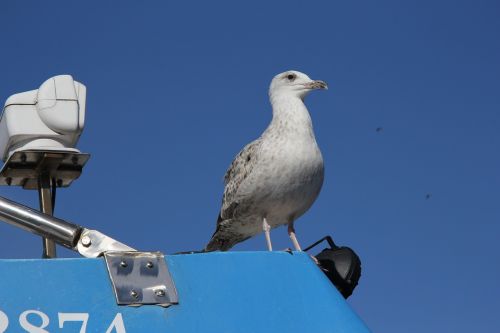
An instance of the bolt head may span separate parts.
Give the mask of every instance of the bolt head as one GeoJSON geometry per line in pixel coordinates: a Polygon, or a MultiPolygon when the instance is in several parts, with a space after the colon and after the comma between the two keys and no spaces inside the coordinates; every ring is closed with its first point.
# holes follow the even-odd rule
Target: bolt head
{"type": "Polygon", "coordinates": [[[138,294],[135,290],[131,290],[133,291],[130,291],[130,295],[134,298],[138,298],[138,294]]]}
{"type": "Polygon", "coordinates": [[[164,297],[165,295],[165,291],[163,289],[159,289],[155,291],[155,295],[159,297],[164,297]]]}
{"type": "Polygon", "coordinates": [[[86,235],[82,237],[81,242],[83,246],[88,247],[92,244],[91,239],[88,235],[86,235]]]}
{"type": "Polygon", "coordinates": [[[151,269],[152,268],[154,267],[153,263],[149,261],[148,263],[147,261],[146,267],[151,269]]]}
{"type": "Polygon", "coordinates": [[[120,266],[123,267],[127,267],[128,265],[126,261],[122,260],[120,263],[120,266]]]}

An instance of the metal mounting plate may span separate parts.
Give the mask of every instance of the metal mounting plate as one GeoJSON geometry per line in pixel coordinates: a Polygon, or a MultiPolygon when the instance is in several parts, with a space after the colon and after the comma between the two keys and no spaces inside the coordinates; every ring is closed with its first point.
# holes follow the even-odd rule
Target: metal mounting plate
{"type": "Polygon", "coordinates": [[[178,298],[174,283],[168,270],[163,254],[159,252],[132,252],[106,252],[104,255],[108,271],[113,287],[117,303],[120,305],[137,305],[154,304],[164,306],[178,303],[178,298]]]}
{"type": "Polygon", "coordinates": [[[5,163],[0,171],[0,185],[21,186],[25,189],[38,189],[38,179],[41,173],[48,173],[51,179],[54,178],[58,187],[67,187],[81,175],[83,167],[90,157],[90,154],[67,151],[36,150],[27,150],[23,151],[18,151],[12,154],[5,163]]]}

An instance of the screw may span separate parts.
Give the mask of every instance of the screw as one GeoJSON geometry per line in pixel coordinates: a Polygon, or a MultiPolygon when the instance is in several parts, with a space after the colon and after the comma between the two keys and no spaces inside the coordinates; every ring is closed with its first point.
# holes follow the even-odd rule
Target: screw
{"type": "Polygon", "coordinates": [[[127,267],[128,266],[126,261],[122,260],[120,263],[120,266],[123,267],[127,267]]]}
{"type": "Polygon", "coordinates": [[[152,268],[154,267],[153,263],[149,261],[148,263],[147,261],[146,267],[151,269],[152,268]]]}
{"type": "Polygon", "coordinates": [[[92,243],[90,237],[87,235],[86,235],[82,237],[81,242],[84,247],[89,247],[92,243]]]}
{"type": "Polygon", "coordinates": [[[134,290],[133,289],[130,293],[130,295],[134,298],[138,298],[138,293],[134,290]]]}
{"type": "Polygon", "coordinates": [[[165,291],[163,289],[159,289],[155,291],[155,295],[159,297],[164,297],[165,295],[165,291]]]}

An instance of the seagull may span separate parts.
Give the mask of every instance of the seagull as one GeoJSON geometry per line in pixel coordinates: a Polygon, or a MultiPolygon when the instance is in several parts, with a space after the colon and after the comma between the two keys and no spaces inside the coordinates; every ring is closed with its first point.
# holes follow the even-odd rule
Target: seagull
{"type": "Polygon", "coordinates": [[[216,231],[203,251],[227,251],[236,244],[263,232],[265,233],[267,249],[272,252],[270,230],[283,225],[288,225],[288,233],[296,251],[301,251],[294,229],[294,221],[309,209],[319,194],[323,183],[324,173],[323,158],[316,141],[310,115],[304,103],[305,96],[313,90],[329,88],[324,81],[310,79],[306,74],[296,71],[287,71],[275,76],[270,84],[269,93],[273,116],[271,122],[259,138],[245,146],[237,155],[225,173],[224,180],[225,186],[220,213],[217,220],[216,231]]]}

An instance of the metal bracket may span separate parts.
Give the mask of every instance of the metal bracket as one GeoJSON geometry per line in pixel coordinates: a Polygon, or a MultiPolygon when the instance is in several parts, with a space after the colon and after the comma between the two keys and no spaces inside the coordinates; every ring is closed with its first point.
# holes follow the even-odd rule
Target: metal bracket
{"type": "Polygon", "coordinates": [[[38,189],[38,180],[41,173],[48,173],[51,179],[55,179],[57,187],[67,187],[81,175],[83,167],[90,157],[90,154],[68,151],[31,150],[19,151],[12,154],[5,163],[0,171],[0,185],[21,186],[25,189],[38,189]]]}
{"type": "MultiPolygon", "coordinates": [[[[21,186],[25,189],[38,189],[40,205],[40,210],[47,215],[53,215],[55,200],[56,188],[68,186],[81,175],[83,167],[89,158],[89,154],[80,153],[76,149],[56,150],[29,149],[14,152],[7,160],[0,171],[0,185],[17,186],[21,186]]],[[[42,236],[43,244],[43,258],[56,258],[56,245],[54,240],[42,236]]]]}
{"type": "Polygon", "coordinates": [[[105,252],[104,256],[116,299],[118,305],[135,305],[154,304],[163,306],[167,306],[178,303],[178,295],[173,281],[167,267],[163,254],[159,252],[105,252]]]}
{"type": "Polygon", "coordinates": [[[96,230],[83,229],[77,244],[74,249],[79,252],[83,256],[89,258],[96,258],[102,256],[106,252],[119,252],[136,251],[136,250],[96,230]]]}

